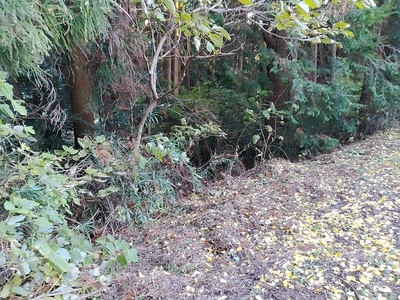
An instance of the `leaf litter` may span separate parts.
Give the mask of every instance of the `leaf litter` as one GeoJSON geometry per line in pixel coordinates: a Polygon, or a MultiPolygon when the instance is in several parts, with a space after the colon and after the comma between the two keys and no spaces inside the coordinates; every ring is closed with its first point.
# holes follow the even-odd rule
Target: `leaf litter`
{"type": "Polygon", "coordinates": [[[203,192],[178,200],[172,205],[154,222],[139,229],[126,229],[118,234],[133,242],[139,253],[139,262],[126,269],[119,270],[120,278],[112,283],[103,295],[102,299],[276,299],[400,299],[400,207],[400,129],[396,128],[373,136],[311,160],[295,163],[284,160],[275,159],[241,176],[204,188],[203,192]]]}

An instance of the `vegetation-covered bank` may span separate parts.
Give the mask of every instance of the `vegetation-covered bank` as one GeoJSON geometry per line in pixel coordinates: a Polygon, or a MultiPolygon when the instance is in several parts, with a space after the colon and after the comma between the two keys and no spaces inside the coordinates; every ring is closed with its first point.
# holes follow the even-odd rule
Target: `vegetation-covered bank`
{"type": "Polygon", "coordinates": [[[361,141],[308,161],[294,163],[284,160],[273,160],[237,178],[229,178],[199,193],[176,201],[158,220],[139,229],[115,232],[134,243],[139,253],[139,262],[126,269],[116,271],[120,277],[103,293],[102,299],[325,299],[396,299],[400,293],[400,235],[400,129],[395,129],[377,134],[361,141]]]}

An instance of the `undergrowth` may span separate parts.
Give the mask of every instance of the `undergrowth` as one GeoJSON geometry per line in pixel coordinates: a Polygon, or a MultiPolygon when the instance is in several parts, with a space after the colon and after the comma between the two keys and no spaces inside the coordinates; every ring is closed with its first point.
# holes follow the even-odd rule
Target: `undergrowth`
{"type": "MultiPolygon", "coordinates": [[[[90,193],[87,189],[88,185],[103,181],[106,176],[101,170],[94,168],[90,162],[89,152],[85,149],[79,150],[64,146],[63,150],[55,153],[45,152],[35,152],[30,146],[34,140],[34,129],[17,122],[17,116],[24,116],[27,112],[23,101],[13,99],[12,86],[6,83],[6,75],[3,71],[0,75],[0,152],[0,233],[0,299],[18,299],[52,297],[51,299],[76,299],[77,295],[97,293],[101,286],[108,283],[113,277],[110,266],[117,264],[124,266],[137,261],[137,251],[122,240],[109,237],[98,241],[90,238],[81,225],[72,218],[74,206],[79,206],[86,194],[90,193]],[[82,278],[89,279],[82,283],[82,278]]],[[[99,194],[106,192],[99,190],[99,194]]]]}

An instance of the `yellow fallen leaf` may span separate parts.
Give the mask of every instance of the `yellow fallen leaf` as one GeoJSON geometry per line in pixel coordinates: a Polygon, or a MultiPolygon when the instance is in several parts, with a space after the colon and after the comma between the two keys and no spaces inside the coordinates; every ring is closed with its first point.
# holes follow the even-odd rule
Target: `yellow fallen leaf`
{"type": "Polygon", "coordinates": [[[371,266],[368,266],[365,271],[369,273],[374,271],[375,269],[376,271],[376,268],[371,266]]]}
{"type": "Polygon", "coordinates": [[[346,280],[348,281],[352,281],[355,282],[356,280],[357,279],[353,276],[348,276],[350,275],[346,276],[346,280]]]}
{"type": "Polygon", "coordinates": [[[389,287],[385,286],[381,287],[379,287],[378,290],[383,293],[391,293],[392,291],[389,287]]]}
{"type": "Polygon", "coordinates": [[[288,287],[289,285],[288,281],[283,281],[283,283],[284,287],[288,287]]]}
{"type": "Polygon", "coordinates": [[[387,200],[387,196],[382,196],[380,200],[378,200],[378,203],[381,203],[387,200]]]}
{"type": "Polygon", "coordinates": [[[366,285],[368,285],[370,283],[370,279],[364,274],[363,274],[359,277],[359,281],[366,285]]]}

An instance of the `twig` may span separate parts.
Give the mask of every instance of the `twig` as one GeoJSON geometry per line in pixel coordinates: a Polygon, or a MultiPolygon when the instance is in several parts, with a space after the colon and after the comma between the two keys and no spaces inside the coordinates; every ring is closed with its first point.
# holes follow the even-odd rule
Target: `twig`
{"type": "Polygon", "coordinates": [[[360,298],[355,288],[349,283],[342,278],[339,278],[343,283],[349,287],[350,287],[350,288],[355,294],[356,299],[359,300],[360,300],[360,298]]]}

